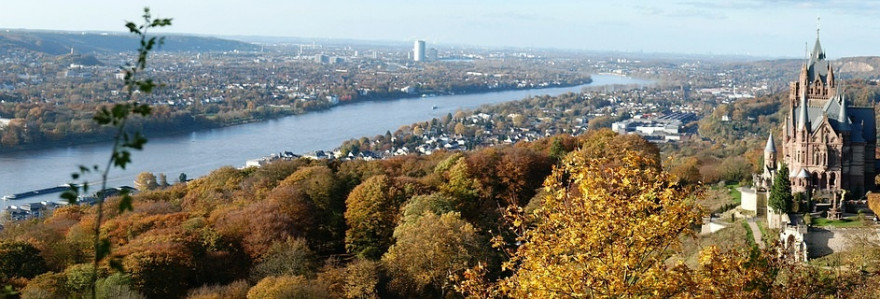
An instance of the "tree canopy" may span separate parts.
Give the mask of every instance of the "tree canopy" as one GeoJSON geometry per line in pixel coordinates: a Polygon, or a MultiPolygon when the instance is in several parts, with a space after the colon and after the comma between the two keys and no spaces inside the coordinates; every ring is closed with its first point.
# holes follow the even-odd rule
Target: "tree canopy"
{"type": "Polygon", "coordinates": [[[792,205],[793,197],[791,190],[791,183],[789,179],[789,171],[786,164],[782,164],[775,176],[773,180],[773,185],[771,186],[770,195],[768,201],[768,205],[777,213],[786,213],[790,211],[792,205]]]}

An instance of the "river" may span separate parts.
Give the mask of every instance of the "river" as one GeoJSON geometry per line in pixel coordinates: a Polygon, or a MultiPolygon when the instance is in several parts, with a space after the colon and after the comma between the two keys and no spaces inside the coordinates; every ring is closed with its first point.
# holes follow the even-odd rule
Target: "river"
{"type": "MultiPolygon", "coordinates": [[[[287,150],[299,154],[317,150],[328,150],[336,148],[344,141],[352,138],[369,137],[396,130],[401,126],[441,117],[460,109],[473,109],[485,104],[496,104],[541,95],[557,95],[569,92],[580,92],[582,88],[623,84],[649,84],[650,81],[611,75],[592,75],[592,84],[569,87],[505,91],[475,94],[450,95],[383,101],[369,101],[335,107],[328,110],[255,123],[199,131],[184,135],[150,138],[143,151],[133,151],[133,162],[126,170],[112,169],[108,181],[110,186],[132,185],[137,174],[144,171],[167,174],[169,183],[175,182],[180,173],[186,173],[189,178],[196,178],[222,166],[242,167],[248,160],[287,150]]],[[[0,196],[56,186],[70,181],[70,173],[78,169],[78,165],[105,165],[109,156],[110,142],[0,154],[0,196]]],[[[58,193],[17,200],[0,200],[0,209],[13,205],[57,199],[58,193]]],[[[96,175],[89,180],[98,180],[96,175]]]]}

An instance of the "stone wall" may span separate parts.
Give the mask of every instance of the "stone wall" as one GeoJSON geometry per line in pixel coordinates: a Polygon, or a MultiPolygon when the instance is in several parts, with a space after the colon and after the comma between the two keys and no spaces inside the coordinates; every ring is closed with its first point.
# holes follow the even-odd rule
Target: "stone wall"
{"type": "Polygon", "coordinates": [[[741,192],[741,205],[742,209],[753,212],[757,212],[757,194],[756,190],[751,188],[745,187],[741,187],[737,189],[741,192]]]}
{"type": "Polygon", "coordinates": [[[851,247],[854,242],[858,242],[859,239],[865,239],[877,242],[880,238],[880,233],[877,229],[855,228],[850,229],[834,228],[811,228],[804,238],[808,248],[809,257],[814,258],[824,256],[832,253],[845,251],[851,247]]]}

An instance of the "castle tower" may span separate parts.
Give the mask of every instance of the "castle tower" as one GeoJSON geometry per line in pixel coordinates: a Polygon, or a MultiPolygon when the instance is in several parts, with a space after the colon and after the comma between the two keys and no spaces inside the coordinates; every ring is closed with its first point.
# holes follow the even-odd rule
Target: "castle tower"
{"type": "Polygon", "coordinates": [[[788,100],[788,115],[782,126],[781,155],[777,156],[771,149],[775,148],[770,137],[765,148],[764,159],[764,172],[768,173],[776,167],[767,162],[772,160],[785,163],[790,171],[792,190],[796,192],[806,192],[816,198],[832,198],[844,190],[858,198],[874,187],[873,177],[877,172],[875,157],[877,139],[876,134],[876,118],[872,107],[864,107],[852,106],[852,102],[846,98],[837,80],[839,76],[833,69],[821,45],[817,30],[817,38],[812,51],[807,53],[798,78],[790,84],[790,90],[788,100]]]}
{"type": "Polygon", "coordinates": [[[777,162],[777,152],[773,138],[772,133],[771,133],[768,138],[764,151],[764,169],[765,173],[770,172],[776,172],[777,162]]]}

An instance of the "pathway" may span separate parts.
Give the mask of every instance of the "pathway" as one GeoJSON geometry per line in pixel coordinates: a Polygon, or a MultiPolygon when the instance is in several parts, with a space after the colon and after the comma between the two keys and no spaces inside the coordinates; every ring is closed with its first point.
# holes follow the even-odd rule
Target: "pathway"
{"type": "Polygon", "coordinates": [[[763,249],[765,245],[763,241],[762,240],[763,237],[761,232],[754,218],[749,218],[747,222],[752,231],[755,242],[759,247],[761,249],[763,249]]]}

